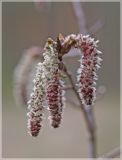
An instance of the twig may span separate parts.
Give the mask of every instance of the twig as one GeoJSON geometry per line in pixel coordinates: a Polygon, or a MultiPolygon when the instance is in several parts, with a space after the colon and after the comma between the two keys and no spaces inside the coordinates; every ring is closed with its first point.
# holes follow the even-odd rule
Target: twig
{"type": "Polygon", "coordinates": [[[115,158],[120,156],[120,147],[119,147],[117,148],[116,148],[102,156],[99,158],[115,158]]]}
{"type": "Polygon", "coordinates": [[[86,34],[91,33],[89,34],[93,35],[97,32],[102,28],[104,24],[104,20],[99,20],[92,26],[88,29],[87,23],[83,9],[81,2],[79,0],[78,2],[72,1],[72,5],[74,10],[75,15],[77,19],[79,30],[80,33],[86,34]]]}
{"type": "Polygon", "coordinates": [[[99,31],[104,25],[104,20],[98,20],[94,25],[90,27],[89,32],[89,34],[90,32],[92,36],[93,35],[99,31]]]}
{"type": "Polygon", "coordinates": [[[89,151],[90,149],[89,157],[91,158],[95,158],[96,156],[96,143],[95,128],[95,122],[93,112],[93,106],[86,106],[82,105],[82,103],[79,95],[75,87],[75,85],[73,81],[73,79],[71,73],[69,73],[65,65],[66,64],[62,64],[64,65],[63,69],[69,79],[72,86],[72,88],[76,95],[78,99],[81,104],[80,107],[83,113],[86,123],[89,134],[89,151]]]}
{"type": "MultiPolygon", "coordinates": [[[[100,100],[102,98],[106,92],[106,87],[102,85],[100,86],[99,86],[96,92],[97,98],[96,96],[96,101],[100,100]]],[[[72,90],[72,86],[71,85],[67,85],[62,88],[65,90],[72,90]]],[[[74,102],[74,104],[75,104],[75,103],[74,102]]],[[[77,106],[77,103],[76,104],[77,106]]]]}
{"type": "Polygon", "coordinates": [[[72,1],[72,3],[75,15],[76,16],[79,28],[79,32],[85,34],[87,34],[88,33],[86,25],[86,21],[82,6],[80,2],[78,2],[72,1]]]}
{"type": "Polygon", "coordinates": [[[95,131],[96,131],[95,119],[93,110],[93,106],[84,106],[84,110],[85,109],[88,120],[87,125],[91,126],[90,127],[89,136],[89,154],[91,158],[96,158],[97,155],[96,150],[96,135],[95,131]]]}
{"type": "Polygon", "coordinates": [[[14,94],[15,100],[17,104],[18,105],[25,106],[27,103],[27,87],[29,82],[29,78],[28,78],[30,74],[32,69],[31,66],[34,61],[39,58],[40,58],[40,57],[42,50],[40,47],[32,47],[28,49],[24,52],[22,57],[20,61],[16,67],[14,73],[14,94]]]}
{"type": "Polygon", "coordinates": [[[63,87],[64,90],[68,90],[72,89],[72,86],[71,85],[67,85],[63,87]]]}

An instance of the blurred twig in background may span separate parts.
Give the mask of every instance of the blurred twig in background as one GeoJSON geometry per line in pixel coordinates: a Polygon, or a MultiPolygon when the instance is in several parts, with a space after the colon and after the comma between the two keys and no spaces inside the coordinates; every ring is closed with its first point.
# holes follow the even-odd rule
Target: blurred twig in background
{"type": "Polygon", "coordinates": [[[29,76],[32,70],[32,64],[36,59],[40,58],[40,57],[42,50],[40,47],[32,47],[28,49],[27,49],[23,54],[20,60],[20,61],[16,67],[14,73],[14,94],[16,98],[15,97],[15,102],[16,100],[17,105],[21,105],[22,106],[27,105],[27,99],[28,101],[27,94],[27,88],[28,84],[30,81],[29,76]]]}
{"type": "Polygon", "coordinates": [[[72,1],[72,5],[74,10],[75,15],[77,19],[78,26],[79,30],[80,33],[84,34],[88,34],[87,28],[86,24],[87,26],[87,24],[85,16],[82,5],[80,1],[78,2],[72,1]]]}
{"type": "Polygon", "coordinates": [[[101,19],[99,20],[89,28],[89,34],[90,32],[92,36],[93,35],[97,33],[101,28],[102,30],[102,28],[104,25],[104,21],[105,20],[101,19]]]}
{"type": "Polygon", "coordinates": [[[107,158],[119,158],[120,156],[121,150],[120,152],[120,147],[118,147],[116,148],[111,151],[100,157],[100,159],[107,158]]]}
{"type": "Polygon", "coordinates": [[[97,32],[102,28],[104,24],[104,20],[102,19],[98,20],[94,25],[89,28],[88,29],[87,22],[83,8],[82,4],[79,0],[78,2],[72,1],[72,5],[74,10],[74,13],[76,17],[78,25],[79,31],[80,33],[85,34],[89,34],[93,35],[97,33],[95,32],[97,32]]]}
{"type": "Polygon", "coordinates": [[[82,104],[81,100],[76,88],[75,87],[75,82],[74,84],[73,80],[71,72],[70,74],[66,67],[64,64],[64,71],[69,79],[70,82],[73,90],[79,101],[81,105],[80,106],[81,109],[83,113],[85,120],[89,135],[89,157],[91,158],[95,158],[97,156],[96,153],[97,155],[96,150],[96,145],[95,130],[95,122],[93,112],[93,107],[91,106],[86,106],[82,104]]]}

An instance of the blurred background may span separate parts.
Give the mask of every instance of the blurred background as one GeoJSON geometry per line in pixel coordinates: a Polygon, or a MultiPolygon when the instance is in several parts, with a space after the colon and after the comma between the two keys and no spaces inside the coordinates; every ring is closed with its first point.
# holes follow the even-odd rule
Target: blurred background
{"type": "MultiPolygon", "coordinates": [[[[80,108],[76,97],[72,90],[68,90],[66,93],[67,100],[66,101],[66,105],[63,116],[63,122],[60,128],[56,129],[52,129],[49,125],[47,120],[45,117],[43,128],[38,137],[34,138],[28,135],[26,127],[26,108],[22,106],[17,106],[13,96],[13,72],[21,57],[24,50],[34,46],[40,46],[43,48],[48,37],[52,37],[55,40],[59,33],[61,33],[65,36],[72,33],[76,34],[80,32],[85,33],[95,30],[93,37],[100,40],[99,48],[103,53],[102,57],[103,59],[102,66],[99,72],[99,79],[97,83],[97,90],[105,93],[96,101],[94,108],[97,128],[97,149],[98,155],[101,155],[119,146],[120,146],[120,6],[119,2],[81,2],[80,5],[76,5],[71,2],[3,2],[2,5],[2,69],[2,79],[3,83],[2,88],[3,93],[2,122],[2,153],[4,158],[83,158],[88,157],[88,143],[87,139],[88,137],[83,115],[80,108]],[[80,27],[77,17],[78,6],[81,7],[83,21],[86,25],[80,27]],[[93,26],[93,29],[89,29],[93,26]]],[[[79,66],[79,55],[75,56],[68,56],[64,58],[64,60],[68,68],[73,74],[75,82],[76,71],[79,66]]]]}

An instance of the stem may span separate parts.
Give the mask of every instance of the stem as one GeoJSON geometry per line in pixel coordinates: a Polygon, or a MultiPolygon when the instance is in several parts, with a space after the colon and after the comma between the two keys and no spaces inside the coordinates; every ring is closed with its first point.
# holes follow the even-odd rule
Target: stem
{"type": "Polygon", "coordinates": [[[78,2],[72,1],[72,4],[76,18],[78,23],[79,31],[79,32],[83,34],[87,34],[88,33],[87,29],[86,20],[82,5],[80,1],[78,2]]]}
{"type": "Polygon", "coordinates": [[[93,106],[86,106],[82,104],[80,97],[75,87],[71,73],[69,73],[64,63],[63,66],[64,64],[63,69],[69,79],[72,86],[72,88],[76,95],[78,99],[81,104],[80,107],[83,113],[85,120],[87,128],[89,135],[89,157],[92,158],[96,158],[96,137],[95,132],[96,128],[95,127],[95,123],[93,111],[93,106]]]}
{"type": "Polygon", "coordinates": [[[98,32],[104,25],[104,20],[102,19],[98,20],[96,20],[98,21],[89,28],[89,32],[92,36],[98,32]]]}
{"type": "Polygon", "coordinates": [[[99,158],[119,158],[120,156],[120,147],[118,147],[116,148],[102,156],[99,158]]]}
{"type": "Polygon", "coordinates": [[[94,117],[93,106],[84,106],[85,112],[88,120],[87,121],[89,122],[87,122],[89,133],[89,156],[92,158],[96,158],[97,153],[96,152],[96,136],[95,132],[96,130],[95,121],[94,117]]]}
{"type": "Polygon", "coordinates": [[[82,4],[79,0],[78,2],[72,1],[72,4],[74,12],[75,15],[77,20],[79,31],[80,33],[84,34],[88,34],[88,33],[92,35],[96,34],[104,25],[104,21],[105,20],[101,19],[94,23],[96,24],[93,24],[89,29],[87,23],[87,22],[83,8],[82,4]]]}
{"type": "Polygon", "coordinates": [[[64,90],[68,90],[72,89],[72,86],[71,85],[67,85],[63,87],[64,90]]]}

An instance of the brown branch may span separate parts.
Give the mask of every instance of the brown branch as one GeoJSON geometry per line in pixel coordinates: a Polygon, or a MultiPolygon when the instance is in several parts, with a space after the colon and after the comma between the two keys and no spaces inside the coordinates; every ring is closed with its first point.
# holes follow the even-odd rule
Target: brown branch
{"type": "Polygon", "coordinates": [[[83,113],[85,120],[86,124],[89,134],[89,152],[90,150],[89,157],[91,158],[95,158],[96,156],[96,142],[95,127],[96,129],[95,124],[95,122],[93,112],[93,106],[86,106],[82,105],[82,103],[79,95],[76,88],[74,83],[73,80],[71,73],[69,73],[64,63],[63,62],[64,67],[63,65],[63,70],[66,74],[69,79],[70,82],[73,90],[76,95],[78,100],[79,100],[80,104],[81,104],[80,107],[83,113]]]}

